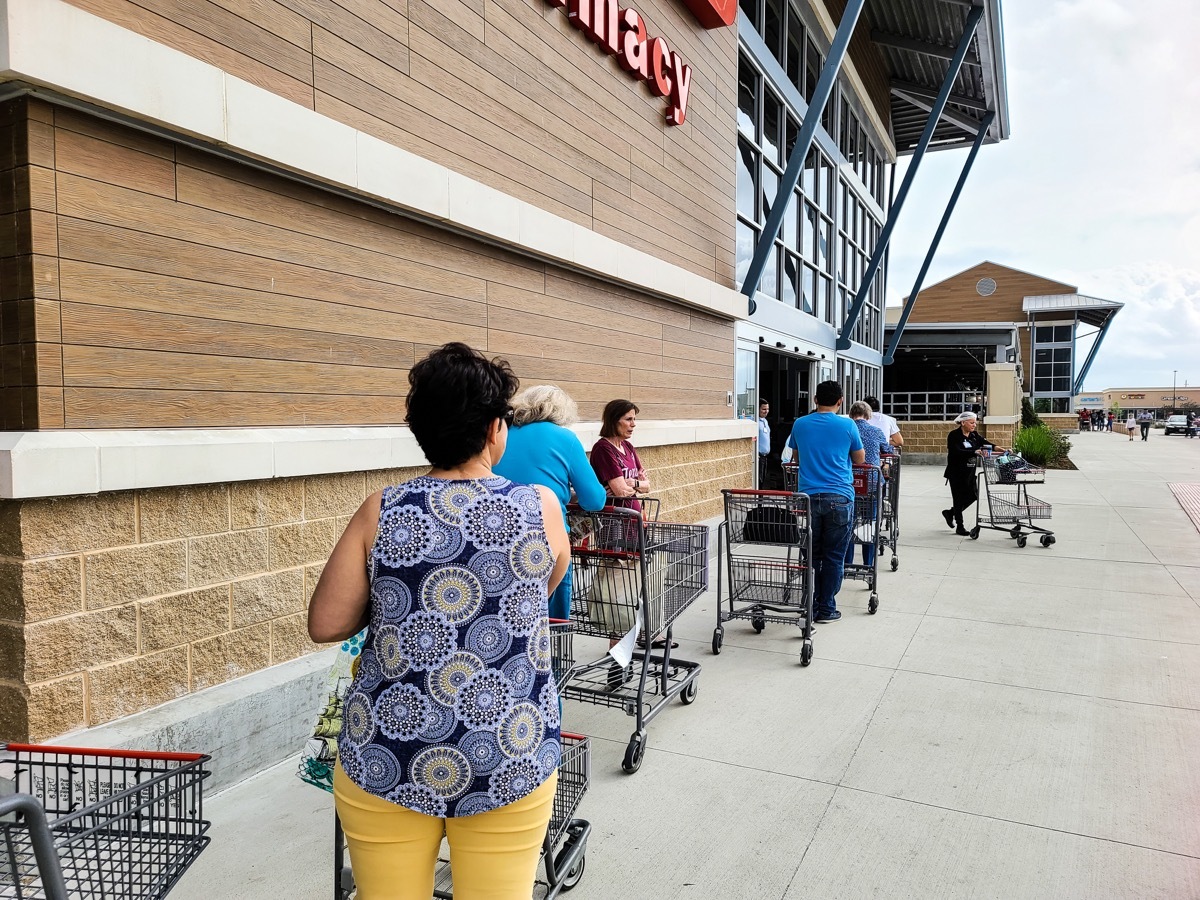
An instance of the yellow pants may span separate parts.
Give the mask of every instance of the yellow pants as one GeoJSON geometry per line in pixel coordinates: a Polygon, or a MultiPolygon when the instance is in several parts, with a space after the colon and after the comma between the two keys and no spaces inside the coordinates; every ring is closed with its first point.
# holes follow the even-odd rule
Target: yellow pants
{"type": "Polygon", "coordinates": [[[557,772],[524,799],[491,811],[470,816],[442,819],[406,809],[362,790],[337,766],[333,784],[336,808],[345,834],[358,891],[356,900],[431,900],[437,856],[444,833],[449,841],[455,900],[530,900],[542,845],[552,811],[557,778],[557,772]]]}

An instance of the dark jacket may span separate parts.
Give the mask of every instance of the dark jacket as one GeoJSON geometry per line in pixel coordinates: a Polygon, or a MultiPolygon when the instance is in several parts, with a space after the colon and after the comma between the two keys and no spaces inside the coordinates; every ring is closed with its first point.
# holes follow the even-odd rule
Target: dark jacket
{"type": "Polygon", "coordinates": [[[981,450],[987,441],[976,431],[972,431],[970,435],[964,436],[961,428],[956,428],[947,435],[947,462],[944,472],[944,477],[948,479],[952,478],[973,477],[976,458],[976,451],[981,450]]]}

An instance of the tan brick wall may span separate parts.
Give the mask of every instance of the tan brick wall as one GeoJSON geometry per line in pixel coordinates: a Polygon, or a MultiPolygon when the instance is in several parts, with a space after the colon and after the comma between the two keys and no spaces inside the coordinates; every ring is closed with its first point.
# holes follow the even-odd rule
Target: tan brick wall
{"type": "Polygon", "coordinates": [[[1055,414],[1039,413],[1039,416],[1045,425],[1054,430],[1067,433],[1077,433],[1079,430],[1078,414],[1055,414]]]}
{"type": "Polygon", "coordinates": [[[990,443],[1002,448],[1012,448],[1016,433],[1019,429],[1019,423],[1005,424],[992,423],[982,427],[981,431],[990,443]]]}
{"type": "MultiPolygon", "coordinates": [[[[0,740],[46,740],[78,728],[96,726],[317,650],[306,634],[306,606],[328,555],[354,510],[369,493],[423,471],[406,469],[254,482],[133,491],[82,497],[0,502],[0,740]]],[[[667,521],[695,522],[722,514],[720,488],[751,486],[753,457],[750,440],[729,440],[639,450],[667,521]]]]}
{"type": "Polygon", "coordinates": [[[898,421],[898,425],[904,440],[903,453],[937,454],[945,454],[947,435],[958,426],[952,421],[898,421]]]}

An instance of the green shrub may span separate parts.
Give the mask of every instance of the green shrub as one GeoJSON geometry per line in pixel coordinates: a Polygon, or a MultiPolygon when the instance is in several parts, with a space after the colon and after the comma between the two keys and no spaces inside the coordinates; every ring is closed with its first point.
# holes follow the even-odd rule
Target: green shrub
{"type": "Polygon", "coordinates": [[[1043,423],[1035,410],[1028,397],[1024,397],[1022,400],[1021,429],[1028,428],[1042,427],[1043,423]]]}
{"type": "Polygon", "coordinates": [[[1031,464],[1042,467],[1063,461],[1067,458],[1071,444],[1066,437],[1042,424],[1034,427],[1022,428],[1016,435],[1013,449],[1020,453],[1031,464]]]}

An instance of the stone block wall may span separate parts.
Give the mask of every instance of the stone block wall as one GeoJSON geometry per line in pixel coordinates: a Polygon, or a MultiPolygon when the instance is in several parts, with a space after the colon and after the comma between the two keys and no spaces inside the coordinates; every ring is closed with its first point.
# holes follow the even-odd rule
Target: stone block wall
{"type": "MultiPolygon", "coordinates": [[[[402,469],[260,481],[143,490],[74,497],[0,502],[0,740],[47,740],[77,729],[100,725],[318,650],[307,636],[306,607],[326,559],[353,512],[370,493],[425,471],[402,469]]],[[[751,486],[752,444],[744,440],[646,448],[640,452],[667,520],[693,522],[721,514],[720,488],[751,486]]]]}
{"type": "Polygon", "coordinates": [[[1006,424],[990,423],[981,427],[981,431],[990,443],[1000,447],[1011,448],[1016,434],[1019,429],[1019,423],[1006,424]]]}
{"type": "Polygon", "coordinates": [[[1045,425],[1054,430],[1064,433],[1078,433],[1079,429],[1079,422],[1077,414],[1055,414],[1039,413],[1039,416],[1045,425]]]}
{"type": "Polygon", "coordinates": [[[952,421],[899,421],[898,424],[904,440],[903,454],[940,454],[944,460],[946,449],[946,437],[957,425],[952,421]]]}

